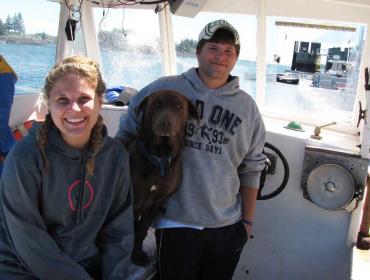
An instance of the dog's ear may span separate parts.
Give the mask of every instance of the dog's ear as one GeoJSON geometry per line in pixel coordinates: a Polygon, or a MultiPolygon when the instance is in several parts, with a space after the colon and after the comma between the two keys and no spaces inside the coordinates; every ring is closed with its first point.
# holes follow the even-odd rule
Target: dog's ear
{"type": "Polygon", "coordinates": [[[146,104],[148,101],[149,96],[146,96],[135,109],[136,114],[139,115],[141,111],[143,114],[145,111],[146,104]]]}
{"type": "Polygon", "coordinates": [[[200,117],[197,109],[195,105],[189,100],[187,100],[188,102],[188,113],[189,118],[191,118],[196,119],[199,124],[200,118],[200,117]]]}

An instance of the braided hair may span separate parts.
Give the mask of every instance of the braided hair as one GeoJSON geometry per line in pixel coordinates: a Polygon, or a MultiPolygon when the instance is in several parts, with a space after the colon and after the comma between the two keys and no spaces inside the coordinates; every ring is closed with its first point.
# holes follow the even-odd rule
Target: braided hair
{"type": "MultiPolygon", "coordinates": [[[[98,63],[97,63],[89,58],[81,56],[74,56],[65,59],[53,67],[45,79],[45,84],[43,90],[43,99],[47,103],[49,99],[49,95],[57,80],[71,74],[76,74],[84,78],[91,86],[95,87],[95,94],[100,97],[102,97],[106,89],[102,76],[100,72],[98,63]]],[[[95,163],[95,158],[101,147],[103,138],[102,134],[103,124],[103,118],[99,115],[98,119],[92,130],[89,143],[90,155],[86,163],[86,168],[89,175],[93,175],[95,163]]],[[[38,148],[40,149],[43,162],[43,172],[47,174],[49,167],[49,162],[46,155],[45,148],[47,144],[48,134],[51,128],[54,124],[50,112],[46,116],[45,121],[39,128],[37,132],[36,140],[38,148]]]]}
{"type": "Polygon", "coordinates": [[[103,137],[102,135],[103,123],[103,119],[101,115],[99,115],[97,122],[93,128],[91,133],[90,142],[90,147],[91,155],[88,159],[86,163],[86,167],[89,175],[93,175],[93,171],[95,166],[95,158],[99,151],[101,147],[103,137]]]}

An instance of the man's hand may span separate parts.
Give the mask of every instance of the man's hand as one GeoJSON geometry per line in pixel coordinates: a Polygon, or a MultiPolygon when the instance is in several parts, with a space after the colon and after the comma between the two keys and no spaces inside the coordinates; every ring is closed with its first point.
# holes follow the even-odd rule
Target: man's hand
{"type": "Polygon", "coordinates": [[[251,237],[252,233],[253,226],[253,222],[250,221],[244,218],[243,217],[242,221],[245,228],[247,232],[248,236],[248,238],[251,237]]]}
{"type": "Polygon", "coordinates": [[[252,232],[253,226],[245,224],[244,225],[244,226],[247,232],[247,234],[249,239],[252,234],[252,232]]]}

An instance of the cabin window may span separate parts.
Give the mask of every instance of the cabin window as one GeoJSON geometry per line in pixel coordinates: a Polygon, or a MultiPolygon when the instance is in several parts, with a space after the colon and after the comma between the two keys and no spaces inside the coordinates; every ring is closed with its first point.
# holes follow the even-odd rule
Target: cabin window
{"type": "Polygon", "coordinates": [[[338,22],[333,23],[314,21],[306,21],[273,17],[268,17],[266,23],[267,28],[266,57],[267,68],[266,75],[265,102],[264,113],[297,120],[308,120],[316,125],[320,125],[335,121],[339,125],[349,126],[353,117],[361,60],[366,30],[366,26],[359,24],[353,24],[338,22]]]}
{"type": "Polygon", "coordinates": [[[192,67],[197,67],[196,51],[196,47],[199,33],[204,26],[211,21],[219,19],[225,19],[237,29],[239,33],[241,42],[241,49],[239,58],[231,74],[240,77],[240,87],[254,98],[256,95],[256,39],[257,21],[255,16],[251,16],[221,13],[200,12],[195,18],[189,18],[178,16],[172,16],[174,38],[176,51],[177,73],[179,74],[187,70],[192,67]]]}
{"type": "Polygon", "coordinates": [[[160,41],[160,35],[158,19],[158,15],[152,10],[126,9],[94,8],[94,14],[97,34],[100,48],[104,78],[108,87],[123,86],[133,87],[138,90],[164,74],[160,41]]]}
{"type": "Polygon", "coordinates": [[[0,53],[17,74],[18,79],[15,86],[17,94],[37,93],[42,89],[45,76],[55,63],[56,45],[56,38],[58,31],[58,21],[60,10],[60,5],[59,3],[42,0],[35,0],[31,1],[25,0],[18,0],[16,1],[3,1],[0,10],[0,53]]]}

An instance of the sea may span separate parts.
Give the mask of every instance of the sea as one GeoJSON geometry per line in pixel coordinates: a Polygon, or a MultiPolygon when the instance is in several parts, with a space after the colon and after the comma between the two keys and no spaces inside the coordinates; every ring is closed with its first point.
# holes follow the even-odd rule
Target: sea
{"type": "MultiPolygon", "coordinates": [[[[320,120],[320,122],[329,122],[333,121],[350,123],[355,100],[354,92],[346,92],[312,87],[311,81],[301,81],[299,86],[276,83],[276,74],[290,69],[289,65],[269,64],[267,66],[265,103],[264,110],[282,116],[288,116],[292,115],[301,118],[307,117],[320,120]]],[[[159,77],[164,75],[164,67],[161,57],[155,54],[150,54],[102,50],[102,62],[103,76],[108,88],[119,86],[125,86],[134,88],[138,90],[159,77]]],[[[42,46],[19,44],[0,44],[0,53],[14,70],[18,77],[15,94],[23,94],[40,92],[44,83],[45,76],[55,63],[56,45],[48,45],[42,46]]],[[[255,99],[256,95],[256,62],[239,59],[231,74],[239,76],[241,88],[255,99]]],[[[196,57],[183,57],[177,56],[177,74],[197,65],[196,57]]]]}
{"type": "MultiPolygon", "coordinates": [[[[164,75],[162,59],[157,55],[153,54],[134,53],[121,51],[114,51],[102,50],[102,66],[104,74],[104,78],[109,88],[120,85],[124,86],[128,86],[139,89],[159,77],[164,75]],[[135,55],[135,61],[133,61],[133,55],[135,55]]],[[[0,44],[0,53],[15,71],[18,77],[16,85],[16,94],[25,94],[40,91],[43,85],[45,76],[55,63],[56,45],[48,45],[42,46],[19,44],[0,44]]],[[[255,97],[255,83],[256,63],[252,61],[239,60],[236,65],[232,74],[239,76],[244,83],[244,90],[255,97]]],[[[192,67],[197,65],[196,58],[190,57],[177,57],[177,72],[181,73],[192,67]]],[[[268,65],[268,74],[272,74],[276,72],[282,72],[290,66],[278,65],[268,65]]]]}

